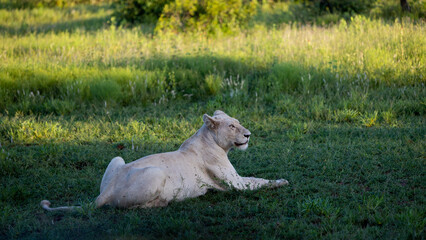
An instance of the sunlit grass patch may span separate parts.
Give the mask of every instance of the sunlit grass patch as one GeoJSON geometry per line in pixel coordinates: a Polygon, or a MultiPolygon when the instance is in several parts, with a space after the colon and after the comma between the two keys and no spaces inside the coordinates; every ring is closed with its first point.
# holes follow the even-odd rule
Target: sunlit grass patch
{"type": "MultiPolygon", "coordinates": [[[[261,25],[234,35],[213,37],[195,33],[172,35],[153,35],[136,28],[126,29],[106,26],[93,31],[82,28],[69,32],[23,34],[17,38],[7,34],[0,37],[4,44],[0,46],[2,53],[0,87],[1,99],[0,108],[13,110],[14,100],[29,102],[21,97],[22,92],[37,94],[48,92],[49,97],[39,100],[43,102],[53,98],[78,103],[82,100],[102,103],[108,98],[122,106],[139,102],[145,104],[170,101],[176,98],[202,100],[217,95],[231,96],[244,95],[251,99],[256,98],[260,101],[273,102],[284,93],[299,93],[306,95],[324,93],[325,100],[333,98],[345,102],[345,107],[365,112],[368,96],[374,96],[377,89],[410,87],[415,90],[409,94],[424,95],[424,81],[425,71],[423,67],[425,59],[424,24],[405,21],[391,24],[356,16],[352,22],[325,27],[311,26],[298,27],[284,24],[275,28],[265,28],[261,25]]],[[[13,15],[7,18],[7,23],[28,21],[13,15]]],[[[36,106],[26,103],[20,106],[39,113],[36,106]]],[[[83,14],[99,14],[95,11],[87,11],[83,14]]],[[[36,18],[31,24],[43,24],[36,18]]],[[[43,110],[49,112],[53,108],[43,110]]]]}
{"type": "Polygon", "coordinates": [[[384,121],[384,122],[390,126],[396,126],[398,125],[398,121],[396,120],[396,116],[394,112],[391,110],[387,110],[389,111],[383,111],[382,114],[381,114],[384,121]]]}
{"type": "Polygon", "coordinates": [[[352,122],[357,120],[360,113],[358,111],[350,109],[345,109],[343,110],[339,110],[335,111],[334,116],[335,121],[338,122],[352,122]]]}
{"type": "Polygon", "coordinates": [[[8,118],[4,116],[0,130],[3,136],[8,136],[7,140],[4,138],[1,140],[14,144],[52,144],[63,143],[80,144],[91,141],[98,142],[124,142],[128,143],[135,139],[135,145],[145,141],[157,142],[166,141],[182,141],[193,133],[195,129],[192,125],[193,121],[189,122],[184,120],[170,119],[163,118],[158,121],[170,124],[165,129],[154,126],[149,127],[144,121],[149,122],[153,120],[149,118],[137,121],[134,118],[124,122],[112,121],[108,115],[108,108],[101,119],[96,119],[90,118],[83,120],[65,119],[61,117],[57,118],[46,117],[42,122],[34,117],[17,116],[8,118]],[[171,140],[167,136],[174,136],[171,140]],[[174,133],[169,133],[170,129],[174,133]]]}
{"type": "Polygon", "coordinates": [[[377,111],[373,111],[375,112],[371,114],[367,114],[361,117],[361,122],[363,126],[367,127],[371,127],[375,125],[378,118],[378,113],[377,111]]]}

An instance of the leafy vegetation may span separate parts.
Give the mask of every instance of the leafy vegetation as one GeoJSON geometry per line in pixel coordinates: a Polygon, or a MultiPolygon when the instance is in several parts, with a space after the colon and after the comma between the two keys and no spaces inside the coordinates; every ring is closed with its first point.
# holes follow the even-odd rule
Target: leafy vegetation
{"type": "Polygon", "coordinates": [[[116,26],[112,17],[114,10],[110,5],[81,5],[57,8],[0,9],[0,238],[39,239],[112,237],[116,238],[238,238],[294,239],[299,238],[377,238],[422,239],[425,235],[425,116],[426,104],[425,71],[426,49],[425,23],[420,19],[401,18],[391,22],[364,16],[349,16],[348,20],[326,14],[321,16],[324,21],[307,21],[313,24],[289,23],[301,15],[294,15],[294,11],[309,11],[284,3],[279,3],[273,8],[264,4],[253,18],[250,27],[227,34],[219,32],[214,35],[198,32],[156,34],[151,24],[130,28],[116,26]],[[128,162],[149,154],[174,150],[201,126],[203,113],[212,113],[219,108],[240,120],[252,133],[249,149],[244,152],[232,151],[229,158],[241,175],[274,179],[285,178],[291,183],[288,187],[247,192],[212,192],[202,197],[172,204],[166,208],[128,210],[107,208],[95,209],[92,203],[98,193],[103,172],[111,159],[119,154],[128,162]],[[46,213],[38,205],[42,199],[50,199],[55,206],[81,204],[83,210],[72,213],[46,213]]]}
{"type": "Polygon", "coordinates": [[[110,3],[114,1],[115,0],[0,0],[0,7],[3,8],[16,9],[37,8],[41,8],[64,7],[70,7],[75,6],[79,4],[89,4],[110,3]]]}
{"type": "Polygon", "coordinates": [[[156,29],[158,31],[173,31],[177,32],[192,31],[196,30],[196,31],[200,32],[204,31],[212,33],[219,31],[226,33],[229,32],[235,32],[245,25],[248,21],[257,11],[258,2],[254,0],[249,1],[241,0],[225,0],[221,1],[217,0],[206,1],[190,0],[176,0],[166,5],[165,5],[162,13],[158,21],[156,29]]]}
{"type": "Polygon", "coordinates": [[[118,19],[118,20],[121,25],[134,24],[140,24],[145,22],[149,22],[156,21],[160,17],[164,7],[172,1],[170,0],[117,0],[115,7],[116,7],[114,17],[118,19]]]}
{"type": "Polygon", "coordinates": [[[211,0],[164,0],[160,1],[144,0],[116,0],[115,17],[120,25],[138,25],[149,22],[157,25],[156,32],[168,31],[177,32],[199,32],[211,34],[223,33],[232,34],[253,25],[253,21],[262,20],[274,24],[299,22],[297,23],[322,25],[337,24],[342,18],[349,22],[352,17],[359,15],[389,20],[391,21],[405,16],[415,20],[426,18],[426,3],[421,0],[402,1],[394,0],[313,0],[279,1],[230,0],[223,1],[211,0]]]}

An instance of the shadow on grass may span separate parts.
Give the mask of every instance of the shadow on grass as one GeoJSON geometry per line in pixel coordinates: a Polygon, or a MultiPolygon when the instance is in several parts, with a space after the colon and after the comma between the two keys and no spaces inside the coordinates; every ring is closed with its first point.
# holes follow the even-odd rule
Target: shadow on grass
{"type": "Polygon", "coordinates": [[[17,103],[15,110],[42,114],[54,111],[58,113],[71,113],[81,106],[98,102],[118,103],[125,106],[147,104],[167,100],[206,100],[211,97],[224,92],[228,88],[237,88],[241,91],[242,82],[248,85],[258,77],[267,71],[250,66],[243,62],[226,57],[208,56],[189,56],[168,58],[157,56],[149,59],[133,58],[118,59],[108,65],[98,61],[86,62],[87,69],[75,68],[65,68],[60,73],[48,72],[42,69],[25,69],[13,68],[5,70],[12,79],[19,77],[20,81],[0,81],[0,86],[4,91],[1,97],[0,109],[7,109],[13,111],[11,106],[17,103]],[[27,93],[33,92],[36,96],[32,98],[21,94],[23,90],[27,93]]]}
{"type": "MultiPolygon", "coordinates": [[[[33,18],[40,19],[43,14],[50,16],[50,11],[55,11],[57,12],[55,16],[65,18],[70,18],[72,15],[76,19],[68,20],[59,19],[59,21],[54,23],[44,23],[40,24],[31,22],[30,23],[24,22],[20,22],[19,24],[13,23],[12,26],[6,22],[4,23],[0,23],[0,33],[7,34],[13,36],[22,36],[30,34],[34,34],[61,33],[66,32],[71,33],[79,30],[87,32],[95,32],[112,26],[110,22],[112,14],[113,7],[111,4],[89,5],[83,4],[85,5],[79,5],[72,7],[47,9],[45,14],[44,9],[16,9],[16,15],[25,15],[18,18],[22,21],[28,14],[28,17],[33,18]]],[[[149,34],[153,32],[153,26],[147,24],[140,27],[143,33],[149,34]]],[[[3,6],[6,10],[15,10],[14,8],[3,6]]],[[[13,20],[14,17],[9,17],[13,20]]]]}
{"type": "Polygon", "coordinates": [[[223,98],[219,101],[238,101],[238,106],[255,101],[265,99],[271,104],[283,94],[298,93],[302,91],[319,92],[324,84],[323,78],[330,85],[334,80],[329,72],[304,67],[294,62],[278,63],[266,66],[242,59],[240,60],[227,57],[203,55],[199,56],[165,57],[159,55],[149,59],[137,58],[130,58],[118,59],[108,64],[96,61],[86,63],[89,69],[76,68],[72,69],[63,69],[60,74],[52,73],[37,69],[12,69],[6,70],[11,78],[19,78],[21,81],[0,81],[0,86],[6,90],[2,96],[0,110],[6,110],[13,114],[18,111],[25,113],[45,114],[52,113],[67,115],[85,108],[93,103],[110,104],[117,104],[123,106],[137,106],[155,103],[207,101],[214,97],[223,98]],[[27,95],[21,95],[24,90],[27,95]],[[34,96],[27,96],[32,92],[34,96]]]}
{"type": "Polygon", "coordinates": [[[28,26],[22,25],[19,27],[12,27],[0,24],[0,32],[13,36],[22,36],[32,34],[39,34],[56,33],[56,34],[65,32],[70,33],[80,30],[86,32],[94,32],[104,28],[108,27],[109,24],[107,23],[110,17],[104,17],[92,18],[81,20],[75,20],[62,22],[33,25],[28,26]]]}
{"type": "Polygon", "coordinates": [[[273,7],[261,11],[256,15],[252,21],[256,24],[260,24],[269,27],[278,26],[285,23],[287,24],[290,23],[298,22],[299,24],[303,24],[307,22],[309,15],[307,9],[303,8],[301,4],[295,4],[281,3],[273,7]]]}
{"type": "MultiPolygon", "coordinates": [[[[359,111],[364,111],[362,105],[370,102],[366,97],[373,99],[382,98],[392,102],[392,98],[399,96],[401,90],[387,83],[372,80],[367,76],[351,76],[339,73],[340,77],[336,77],[331,68],[318,69],[293,62],[277,62],[267,66],[250,59],[239,59],[210,55],[198,56],[155,56],[151,58],[124,58],[105,63],[101,60],[89,61],[85,64],[86,68],[65,68],[58,72],[49,72],[43,69],[22,69],[18,68],[4,69],[10,79],[19,79],[19,81],[0,80],[0,98],[0,112],[8,111],[12,115],[18,111],[24,113],[68,115],[86,108],[93,104],[108,104],[123,106],[144,106],[154,103],[207,101],[218,96],[218,101],[236,101],[241,105],[252,103],[254,98],[273,107],[285,94],[309,99],[316,95],[320,95],[328,102],[332,101],[341,105],[351,99],[358,100],[361,108],[357,108],[357,102],[349,104],[359,111]],[[369,96],[364,92],[370,91],[369,96]],[[355,99],[358,94],[360,99],[355,99]]],[[[412,101],[412,95],[422,94],[423,89],[414,84],[395,78],[387,81],[409,87],[404,91],[407,101],[412,101]]],[[[406,80],[419,78],[413,73],[403,75],[406,80]]],[[[419,109],[420,102],[416,102],[414,107],[419,109]]]]}
{"type": "MultiPolygon", "coordinates": [[[[212,192],[198,198],[170,204],[167,208],[122,210],[107,207],[97,210],[89,209],[81,213],[46,213],[37,204],[43,199],[50,199],[54,205],[88,203],[97,196],[102,175],[110,159],[119,154],[128,162],[151,153],[150,147],[158,152],[170,151],[176,149],[166,144],[147,142],[141,151],[133,151],[128,147],[120,149],[112,143],[95,141],[80,145],[67,143],[6,147],[11,159],[0,163],[13,165],[16,170],[7,170],[1,176],[1,208],[4,214],[1,222],[0,235],[6,237],[51,238],[90,238],[108,233],[112,236],[146,235],[155,238],[166,238],[186,234],[212,234],[226,238],[227,234],[245,234],[248,239],[253,229],[265,234],[274,234],[278,220],[285,223],[299,219],[307,228],[296,230],[301,234],[312,230],[312,225],[320,218],[322,222],[329,218],[322,213],[301,215],[297,203],[304,203],[308,197],[330,200],[331,206],[341,209],[341,214],[336,214],[338,227],[357,225],[357,221],[346,222],[341,220],[361,211],[368,216],[376,208],[366,211],[362,201],[384,194],[386,203],[377,210],[381,217],[392,223],[395,214],[405,213],[405,206],[421,210],[423,164],[418,165],[422,158],[422,140],[426,130],[418,125],[401,128],[359,128],[343,124],[331,127],[323,126],[315,133],[297,142],[262,140],[257,146],[247,149],[248,153],[240,152],[231,157],[238,172],[244,167],[246,174],[266,178],[280,176],[289,178],[291,185],[285,188],[243,192],[212,192]]],[[[387,231],[396,227],[407,230],[401,225],[379,225],[387,231]]],[[[286,234],[294,227],[284,223],[285,229],[280,234],[286,234]]],[[[281,132],[287,127],[277,124],[276,128],[281,132]]],[[[376,220],[366,218],[373,224],[376,220]]],[[[252,130],[255,139],[257,130],[252,130]]]]}
{"type": "MultiPolygon", "coordinates": [[[[98,10],[106,10],[111,8],[111,4],[77,4],[76,6],[70,7],[61,8],[59,7],[53,7],[49,8],[48,6],[41,7],[47,9],[57,9],[61,10],[65,9],[74,10],[78,10],[84,8],[86,12],[95,13],[100,11],[98,10]]],[[[0,3],[0,9],[11,10],[24,10],[37,9],[37,7],[30,7],[32,6],[28,4],[26,5],[25,6],[25,1],[29,3],[33,0],[3,0],[0,3]]]]}
{"type": "Polygon", "coordinates": [[[324,26],[337,23],[340,19],[344,18],[349,21],[350,17],[350,14],[346,13],[333,14],[328,11],[324,11],[317,7],[309,6],[309,4],[303,3],[285,2],[277,3],[271,7],[266,8],[259,12],[260,13],[253,18],[253,23],[264,25],[267,27],[275,27],[279,26],[283,24],[295,24],[295,26],[299,26],[316,24],[324,26]]]}

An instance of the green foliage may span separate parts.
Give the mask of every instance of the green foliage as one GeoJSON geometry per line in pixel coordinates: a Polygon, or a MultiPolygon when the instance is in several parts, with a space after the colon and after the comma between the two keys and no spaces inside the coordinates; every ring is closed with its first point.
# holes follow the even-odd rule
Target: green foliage
{"type": "Polygon", "coordinates": [[[368,13],[375,1],[365,0],[300,0],[298,1],[293,1],[282,4],[272,4],[271,8],[280,8],[284,5],[286,10],[281,12],[274,10],[277,14],[277,18],[282,18],[287,21],[296,21],[298,22],[325,25],[337,23],[342,18],[349,20],[351,16],[368,13]],[[287,17],[283,16],[287,15],[287,17]]]}
{"type": "Polygon", "coordinates": [[[411,9],[410,13],[402,10],[399,0],[375,0],[371,1],[363,0],[343,0],[302,0],[300,1],[264,2],[261,4],[261,11],[254,17],[255,21],[265,23],[269,26],[277,26],[283,23],[315,24],[321,26],[326,26],[338,23],[342,20],[349,21],[355,16],[360,15],[392,22],[406,18],[417,21],[421,21],[425,18],[426,8],[426,3],[421,0],[408,0],[411,9]]]}
{"type": "Polygon", "coordinates": [[[369,0],[324,0],[320,1],[316,0],[308,0],[313,6],[319,9],[319,11],[331,12],[331,13],[335,12],[342,13],[363,13],[370,9],[373,1],[369,0]]]}
{"type": "Polygon", "coordinates": [[[222,80],[219,76],[215,75],[207,75],[205,79],[208,93],[209,93],[212,95],[217,95],[219,92],[221,87],[222,81],[222,80]]]}
{"type": "Polygon", "coordinates": [[[224,1],[210,0],[206,1],[194,0],[164,0],[160,1],[142,0],[120,0],[116,2],[115,16],[121,24],[137,24],[149,22],[157,22],[156,31],[159,32],[170,31],[174,32],[193,31],[204,31],[211,32],[221,31],[226,33],[235,31],[247,23],[250,18],[257,12],[257,1],[239,0],[230,0],[224,1]]]}
{"type": "Polygon", "coordinates": [[[413,19],[424,19],[426,16],[426,2],[421,0],[409,0],[408,2],[410,6],[411,12],[404,12],[401,7],[399,0],[376,0],[373,4],[370,10],[370,16],[377,18],[388,19],[392,19],[404,17],[409,17],[413,19]]]}
{"type": "Polygon", "coordinates": [[[342,109],[344,110],[339,110],[335,111],[334,116],[334,120],[337,122],[353,122],[357,120],[359,115],[359,112],[355,110],[349,109],[342,109]]]}
{"type": "Polygon", "coordinates": [[[336,14],[329,14],[331,13],[327,14],[321,15],[316,18],[316,24],[320,25],[321,26],[327,26],[332,24],[336,24],[339,23],[340,19],[341,19],[340,15],[336,14]]]}
{"type": "Polygon", "coordinates": [[[257,1],[251,0],[228,0],[224,1],[216,0],[201,1],[197,0],[176,0],[165,6],[157,25],[156,30],[159,31],[170,31],[181,32],[189,30],[213,32],[219,30],[226,33],[233,32],[246,25],[248,21],[257,11],[257,1]]]}
{"type": "Polygon", "coordinates": [[[301,214],[306,216],[307,215],[313,214],[319,216],[324,216],[328,218],[339,215],[340,209],[338,208],[333,207],[329,200],[327,199],[313,199],[309,198],[302,202],[303,203],[298,203],[298,207],[301,214]]]}
{"type": "Polygon", "coordinates": [[[371,127],[375,125],[378,118],[378,112],[376,111],[375,110],[373,114],[368,114],[362,117],[361,120],[363,126],[367,127],[371,127]]]}
{"type": "Polygon", "coordinates": [[[327,16],[326,18],[332,18],[329,14],[333,16],[340,15],[348,19],[348,17],[358,14],[370,15],[374,17],[388,19],[393,19],[404,16],[409,16],[415,19],[420,19],[425,17],[426,9],[426,3],[421,0],[410,0],[408,1],[411,11],[409,12],[404,12],[402,8],[399,0],[323,0],[303,0],[300,1],[313,17],[318,16],[318,20],[327,16]]]}
{"type": "Polygon", "coordinates": [[[137,23],[139,24],[143,22],[155,22],[160,16],[163,11],[164,6],[173,0],[116,0],[115,3],[115,11],[114,15],[118,18],[119,23],[126,25],[127,24],[133,24],[137,23]]]}
{"type": "Polygon", "coordinates": [[[116,8],[115,15],[119,22],[126,26],[130,24],[157,23],[156,32],[162,32],[166,31],[179,32],[192,31],[214,33],[222,32],[227,33],[234,33],[254,23],[263,22],[270,26],[274,26],[284,23],[291,23],[314,24],[322,26],[339,23],[343,19],[349,22],[352,17],[359,15],[369,16],[373,18],[380,18],[393,21],[404,17],[408,17],[417,21],[425,18],[426,10],[426,4],[420,0],[409,1],[411,12],[403,11],[398,0],[376,0],[372,1],[366,0],[310,0],[275,2],[269,1],[235,0],[220,1],[214,0],[203,1],[199,0],[164,0],[158,1],[144,0],[119,0],[115,3],[116,8]]]}
{"type": "Polygon", "coordinates": [[[398,121],[396,120],[396,116],[394,112],[391,110],[386,111],[382,112],[382,117],[385,122],[386,123],[391,126],[395,126],[394,127],[398,125],[398,121]]]}
{"type": "Polygon", "coordinates": [[[164,29],[174,31],[184,30],[187,28],[194,27],[195,23],[195,16],[200,14],[196,11],[202,7],[199,4],[198,0],[175,0],[166,5],[163,10],[158,22],[156,29],[160,30],[164,29]]]}

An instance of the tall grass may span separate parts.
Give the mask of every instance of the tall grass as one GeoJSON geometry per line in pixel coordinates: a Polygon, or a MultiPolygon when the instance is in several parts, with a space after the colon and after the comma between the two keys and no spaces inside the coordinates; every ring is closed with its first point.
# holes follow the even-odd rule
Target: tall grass
{"type": "Polygon", "coordinates": [[[327,27],[299,26],[283,24],[270,29],[260,24],[249,30],[234,35],[210,37],[201,33],[153,35],[140,28],[124,29],[108,25],[101,21],[107,19],[110,13],[107,7],[99,8],[95,11],[90,7],[57,10],[47,9],[0,11],[2,21],[0,74],[0,109],[11,111],[51,112],[57,102],[85,103],[106,101],[120,105],[158,103],[175,99],[205,99],[210,96],[236,96],[234,92],[268,101],[275,100],[284,93],[327,94],[326,99],[336,96],[340,99],[354,92],[368,94],[369,90],[389,86],[408,89],[414,98],[424,98],[426,43],[424,22],[414,23],[406,19],[389,24],[379,20],[371,20],[364,17],[354,17],[350,23],[343,20],[338,24],[327,27]],[[78,22],[77,27],[73,28],[73,22],[78,22]]]}

